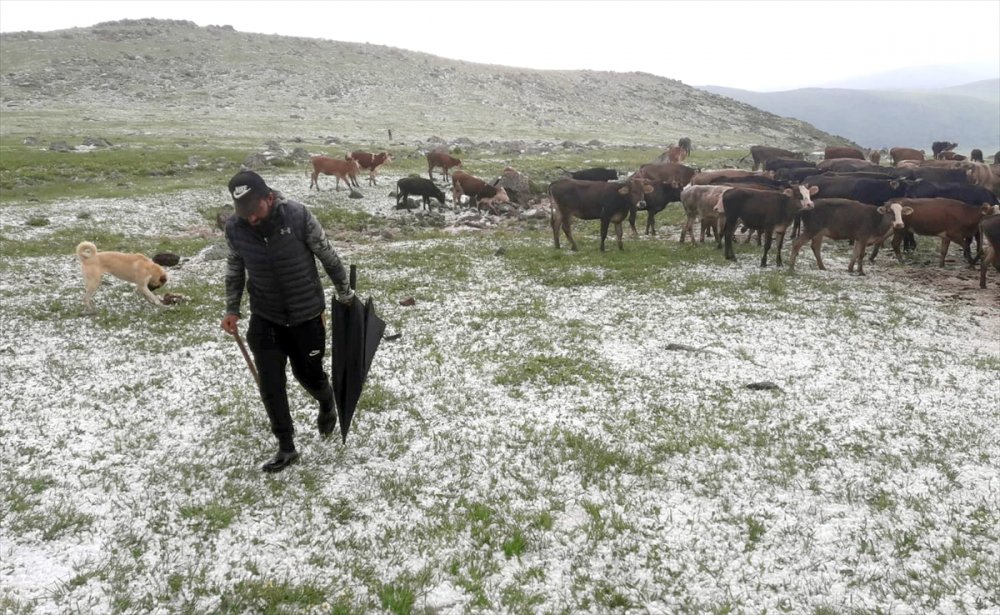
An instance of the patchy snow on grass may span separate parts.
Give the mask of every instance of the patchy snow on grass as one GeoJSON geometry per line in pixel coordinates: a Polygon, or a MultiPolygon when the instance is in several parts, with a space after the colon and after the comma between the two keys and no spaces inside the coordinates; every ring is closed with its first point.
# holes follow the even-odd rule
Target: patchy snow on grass
{"type": "MultiPolygon", "coordinates": [[[[80,315],[82,284],[73,254],[3,257],[0,351],[3,531],[0,535],[0,606],[13,613],[349,612],[798,612],[986,613],[1000,611],[1000,307],[949,303],[893,276],[893,265],[874,267],[865,279],[846,274],[846,250],[824,255],[830,270],[818,272],[803,258],[795,275],[759,268],[751,247],[742,247],[738,263],[722,264],[710,246],[703,264],[650,270],[648,284],[618,285],[612,272],[571,256],[568,264],[534,263],[573,278],[593,274],[588,284],[538,283],[517,251],[551,239],[539,234],[518,239],[444,238],[336,246],[346,261],[360,263],[364,289],[400,340],[381,342],[347,445],[315,434],[316,405],[290,377],[289,391],[303,460],[278,476],[263,475],[258,467],[275,449],[259,399],[235,343],[221,331],[224,261],[186,257],[166,288],[197,300],[158,311],[118,280],[100,287],[95,316],[80,315]],[[764,382],[777,388],[753,391],[745,385],[764,382]],[[505,256],[494,256],[497,242],[509,246],[505,256]]],[[[202,209],[227,203],[223,191],[193,191],[168,201],[108,199],[4,210],[0,234],[24,243],[93,224],[106,233],[145,237],[207,226],[202,209]],[[50,218],[46,228],[23,224],[33,214],[50,218]]],[[[301,184],[278,177],[273,186],[294,195],[301,184]]],[[[580,251],[596,249],[596,239],[584,236],[580,251]]],[[[610,250],[605,262],[626,257],[610,250]]]]}

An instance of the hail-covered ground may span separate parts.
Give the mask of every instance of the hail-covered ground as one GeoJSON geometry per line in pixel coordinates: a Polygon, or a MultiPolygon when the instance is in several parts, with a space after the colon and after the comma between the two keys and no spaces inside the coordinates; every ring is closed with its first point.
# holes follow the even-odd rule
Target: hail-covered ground
{"type": "MultiPolygon", "coordinates": [[[[860,278],[846,274],[846,248],[828,250],[824,272],[803,253],[795,277],[761,273],[756,249],[743,247],[738,263],[727,264],[707,245],[704,259],[664,279],[650,262],[651,284],[616,285],[612,271],[584,259],[597,240],[583,233],[580,256],[550,251],[529,266],[517,254],[551,241],[546,235],[487,237],[473,231],[448,238],[334,243],[344,260],[361,263],[361,295],[371,296],[398,340],[381,342],[346,446],[315,433],[316,405],[288,375],[301,463],[275,476],[258,469],[276,448],[249,373],[233,339],[221,331],[224,262],[209,250],[184,255],[166,287],[189,301],[163,311],[146,304],[126,283],[111,279],[96,293],[97,315],[82,316],[80,267],[72,253],[6,255],[0,284],[0,416],[3,492],[0,543],[0,611],[11,613],[497,613],[996,613],[1000,611],[1000,310],[993,282],[986,301],[953,301],[905,276],[888,256],[860,278]],[[579,283],[541,282],[536,273],[555,257],[581,259],[562,273],[579,283]]],[[[227,202],[222,189],[155,198],[84,200],[4,208],[0,230],[5,241],[42,244],[70,228],[142,238],[213,234],[202,209],[227,202]]],[[[391,212],[388,198],[353,201],[326,193],[306,200],[316,207],[356,208],[403,220],[413,212],[391,212]]],[[[271,182],[291,196],[301,196],[305,184],[300,176],[271,182]]]]}

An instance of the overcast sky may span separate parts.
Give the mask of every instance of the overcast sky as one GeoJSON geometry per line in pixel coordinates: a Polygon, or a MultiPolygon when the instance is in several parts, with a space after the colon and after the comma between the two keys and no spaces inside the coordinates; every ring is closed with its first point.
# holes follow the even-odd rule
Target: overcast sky
{"type": "Polygon", "coordinates": [[[45,31],[88,26],[105,21],[150,17],[188,20],[200,25],[230,25],[239,31],[381,44],[467,61],[542,69],[580,69],[647,72],[679,80],[689,85],[718,85],[761,91],[819,86],[843,79],[906,67],[961,64],[976,80],[1000,76],[1000,0],[933,2],[721,2],[639,2],[535,1],[397,2],[370,0],[363,2],[237,1],[86,1],[0,0],[0,31],[45,31]]]}

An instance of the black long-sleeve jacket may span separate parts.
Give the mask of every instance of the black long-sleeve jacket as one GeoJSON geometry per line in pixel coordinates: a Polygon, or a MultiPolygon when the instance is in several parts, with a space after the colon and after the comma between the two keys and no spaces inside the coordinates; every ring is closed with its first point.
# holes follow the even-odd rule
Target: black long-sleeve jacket
{"type": "Polygon", "coordinates": [[[346,272],[341,260],[330,244],[319,222],[301,203],[285,199],[276,193],[277,198],[270,216],[255,227],[236,216],[231,216],[226,225],[225,233],[229,248],[225,280],[226,294],[226,313],[241,315],[240,308],[244,288],[248,290],[251,312],[272,322],[288,326],[299,324],[320,315],[327,306],[316,263],[317,257],[340,295],[349,292],[346,272]]]}

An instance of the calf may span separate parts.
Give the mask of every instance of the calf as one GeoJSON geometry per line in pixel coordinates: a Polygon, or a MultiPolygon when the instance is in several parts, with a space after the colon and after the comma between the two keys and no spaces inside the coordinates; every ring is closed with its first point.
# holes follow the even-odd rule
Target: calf
{"type": "MultiPolygon", "coordinates": [[[[644,201],[647,214],[646,234],[656,235],[655,226],[655,215],[664,210],[669,203],[680,201],[681,193],[681,186],[675,181],[673,182],[651,182],[653,189],[650,193],[646,194],[644,201]]],[[[634,234],[638,235],[634,224],[634,217],[630,217],[630,223],[634,234]]]]}
{"type": "MultiPolygon", "coordinates": [[[[467,195],[475,203],[477,211],[481,211],[481,198],[483,203],[488,201],[491,205],[497,202],[509,202],[509,198],[497,199],[499,192],[495,184],[491,185],[480,179],[463,171],[455,171],[452,175],[453,201],[457,204],[461,202],[461,195],[467,195]]],[[[506,192],[503,192],[503,197],[507,197],[506,192]]]]}
{"type": "Polygon", "coordinates": [[[324,156],[315,156],[311,158],[312,170],[311,177],[310,190],[314,185],[319,192],[318,179],[319,174],[332,175],[336,175],[336,190],[339,191],[339,186],[341,179],[349,187],[353,186],[358,187],[356,176],[360,169],[356,161],[348,157],[341,159],[331,158],[324,156]]]}
{"type": "Polygon", "coordinates": [[[616,181],[619,176],[618,170],[604,168],[600,167],[596,168],[590,168],[577,171],[569,171],[560,167],[556,167],[574,179],[590,181],[616,181]]]}
{"type": "Polygon", "coordinates": [[[666,162],[677,163],[683,162],[687,157],[688,151],[679,145],[675,145],[670,147],[661,155],[660,159],[666,162]]]}
{"type": "Polygon", "coordinates": [[[551,203],[551,223],[555,248],[560,248],[560,228],[565,234],[574,252],[578,248],[572,236],[571,223],[573,217],[588,220],[599,219],[601,226],[601,251],[605,251],[605,242],[610,224],[614,222],[619,249],[623,251],[622,234],[622,222],[639,207],[644,206],[644,197],[653,191],[653,186],[647,181],[634,177],[621,182],[599,182],[570,179],[561,179],[550,184],[548,191],[551,203]]]}
{"type": "Polygon", "coordinates": [[[840,158],[865,160],[864,153],[859,149],[851,147],[837,147],[831,146],[824,149],[824,159],[826,160],[840,158]]]}
{"type": "Polygon", "coordinates": [[[445,195],[431,180],[410,176],[412,177],[401,178],[397,183],[397,207],[405,205],[407,197],[414,195],[418,195],[422,197],[423,205],[426,210],[430,211],[429,198],[434,198],[438,200],[442,209],[445,204],[445,195]]]}
{"type": "Polygon", "coordinates": [[[794,158],[803,159],[803,154],[794,152],[780,148],[764,146],[750,146],[750,154],[753,160],[753,171],[757,171],[766,161],[777,158],[794,158]]]}
{"type": "Polygon", "coordinates": [[[736,260],[733,248],[733,236],[740,221],[748,228],[760,231],[764,236],[764,250],[760,267],[766,267],[768,253],[772,243],[772,234],[777,231],[778,237],[776,264],[781,265],[781,250],[783,243],[785,230],[800,210],[812,208],[811,196],[819,190],[804,184],[785,189],[781,192],[775,192],[734,188],[723,193],[721,197],[726,220],[724,228],[725,256],[727,260],[736,260]]]}
{"type": "Polygon", "coordinates": [[[821,254],[821,246],[824,236],[836,240],[853,240],[854,249],[848,268],[849,273],[853,273],[854,265],[858,264],[858,274],[863,276],[863,260],[866,247],[880,243],[895,229],[903,229],[902,215],[912,213],[911,209],[896,203],[874,207],[856,200],[842,199],[820,199],[813,200],[813,208],[801,212],[802,231],[792,246],[789,259],[789,268],[793,270],[799,250],[809,241],[819,269],[825,270],[821,254]]]}
{"type": "Polygon", "coordinates": [[[724,213],[719,206],[722,194],[729,190],[730,186],[704,185],[688,185],[682,191],[680,197],[687,219],[681,231],[680,242],[684,242],[686,232],[693,242],[693,225],[696,218],[700,219],[700,243],[704,243],[706,232],[710,227],[713,231],[716,239],[717,248],[722,248],[721,237],[719,230],[720,225],[724,220],[724,213]]]}
{"type": "Polygon", "coordinates": [[[358,163],[360,168],[369,171],[369,185],[373,186],[377,184],[375,178],[376,172],[379,166],[392,162],[391,155],[384,151],[377,154],[361,151],[354,151],[349,156],[358,163]]]}
{"type": "Polygon", "coordinates": [[[980,224],[980,229],[982,236],[982,240],[985,247],[983,256],[980,265],[980,288],[986,288],[986,274],[989,264],[1000,272],[1000,215],[993,215],[983,219],[980,224]]]}
{"type": "Polygon", "coordinates": [[[972,238],[978,234],[979,224],[983,218],[993,212],[993,206],[986,204],[979,207],[971,207],[961,201],[943,198],[904,198],[892,200],[888,205],[895,203],[911,208],[911,212],[903,215],[904,229],[895,229],[892,246],[898,261],[902,262],[900,247],[905,230],[909,230],[916,234],[941,237],[940,266],[944,266],[948,248],[953,241],[962,245],[964,257],[971,265],[974,261],[970,248],[972,238]]]}
{"type": "Polygon", "coordinates": [[[429,179],[433,181],[432,169],[440,167],[443,171],[443,174],[446,180],[449,178],[449,172],[451,168],[463,166],[461,160],[443,152],[428,152],[426,155],[429,179]]]}
{"type": "Polygon", "coordinates": [[[869,155],[868,158],[869,161],[876,166],[880,166],[881,154],[881,150],[872,150],[869,155]]]}

